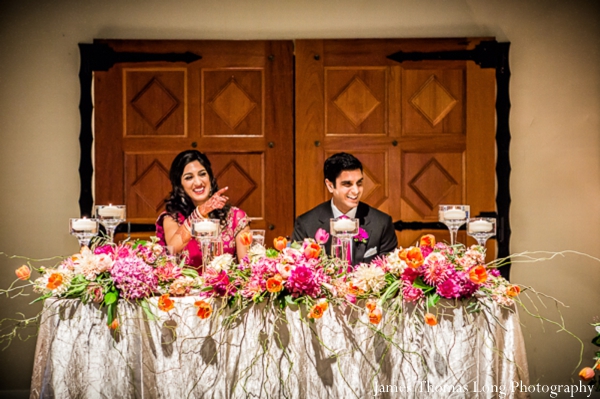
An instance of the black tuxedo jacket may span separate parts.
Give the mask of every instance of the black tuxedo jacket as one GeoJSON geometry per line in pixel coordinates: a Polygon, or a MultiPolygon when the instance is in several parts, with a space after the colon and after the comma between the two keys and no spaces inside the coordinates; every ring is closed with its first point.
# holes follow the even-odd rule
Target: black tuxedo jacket
{"type": "MultiPolygon", "coordinates": [[[[389,253],[396,249],[398,243],[391,217],[388,215],[364,203],[360,202],[357,208],[356,216],[360,221],[360,226],[368,233],[369,237],[366,244],[354,241],[352,247],[352,256],[353,264],[364,263],[370,262],[375,256],[389,253]],[[364,255],[370,250],[371,254],[367,257],[364,255]]],[[[304,238],[314,238],[317,230],[321,228],[330,233],[330,219],[334,217],[331,205],[331,201],[327,201],[296,218],[292,241],[303,241],[304,238]]],[[[330,254],[331,242],[333,238],[331,235],[325,246],[328,255],[330,254]]]]}

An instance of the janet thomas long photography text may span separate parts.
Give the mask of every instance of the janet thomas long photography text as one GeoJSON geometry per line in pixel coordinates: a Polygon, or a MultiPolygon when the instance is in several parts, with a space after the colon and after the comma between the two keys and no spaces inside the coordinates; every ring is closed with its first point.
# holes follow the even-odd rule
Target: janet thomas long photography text
{"type": "Polygon", "coordinates": [[[471,384],[464,384],[452,385],[448,384],[440,385],[434,385],[427,381],[420,381],[413,386],[393,385],[376,385],[373,396],[377,396],[381,394],[387,394],[415,392],[426,393],[484,393],[497,393],[498,397],[503,398],[510,393],[511,395],[516,392],[546,394],[551,398],[582,397],[591,397],[593,386],[589,385],[585,385],[580,381],[578,385],[548,385],[534,384],[528,385],[518,381],[513,382],[511,386],[499,385],[479,385],[476,381],[471,384]]]}

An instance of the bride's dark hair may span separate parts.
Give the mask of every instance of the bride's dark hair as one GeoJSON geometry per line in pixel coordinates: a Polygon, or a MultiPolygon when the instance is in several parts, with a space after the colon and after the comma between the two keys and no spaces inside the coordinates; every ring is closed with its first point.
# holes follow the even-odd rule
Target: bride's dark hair
{"type": "MultiPolygon", "coordinates": [[[[206,155],[196,150],[187,150],[178,154],[172,162],[169,175],[172,186],[172,190],[169,197],[166,201],[166,211],[176,220],[178,220],[177,214],[181,213],[187,218],[193,211],[195,207],[191,199],[185,192],[182,185],[181,180],[185,166],[191,162],[198,161],[206,170],[210,179],[211,184],[209,196],[215,194],[219,189],[217,182],[212,170],[210,162],[206,155]]],[[[212,211],[209,215],[210,218],[219,219],[223,226],[226,222],[227,216],[231,205],[227,205],[222,209],[217,209],[212,211]]]]}

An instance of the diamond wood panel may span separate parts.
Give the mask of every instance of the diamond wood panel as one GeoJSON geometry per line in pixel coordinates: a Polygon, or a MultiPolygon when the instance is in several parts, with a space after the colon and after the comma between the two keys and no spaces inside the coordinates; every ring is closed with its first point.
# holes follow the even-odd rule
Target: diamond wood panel
{"type": "Polygon", "coordinates": [[[151,153],[147,154],[125,153],[125,187],[127,202],[127,215],[128,221],[134,222],[139,219],[143,219],[147,214],[156,215],[164,210],[165,201],[171,190],[171,185],[168,171],[174,155],[169,154],[151,153]]]}
{"type": "Polygon", "coordinates": [[[148,68],[144,69],[123,69],[123,76],[124,91],[123,96],[123,111],[125,118],[124,136],[186,136],[186,126],[185,119],[187,102],[186,101],[186,85],[187,75],[185,70],[178,69],[174,70],[164,69],[148,68]]]}
{"type": "Polygon", "coordinates": [[[464,69],[407,69],[403,71],[402,85],[402,126],[404,135],[425,134],[456,133],[465,134],[465,86],[464,69]]]}
{"type": "Polygon", "coordinates": [[[438,124],[453,108],[456,105],[457,101],[443,86],[433,74],[415,95],[410,99],[410,103],[434,126],[438,124]]]}
{"type": "Polygon", "coordinates": [[[364,69],[350,68],[325,68],[326,86],[326,98],[327,134],[353,134],[357,133],[368,134],[383,134],[386,130],[386,70],[381,68],[368,68],[364,69]]]}
{"type": "Polygon", "coordinates": [[[249,70],[227,69],[225,70],[204,70],[202,74],[202,100],[203,124],[202,135],[207,136],[260,136],[264,134],[264,118],[263,114],[264,104],[264,70],[249,70]]]}
{"type": "Polygon", "coordinates": [[[410,207],[412,212],[402,212],[408,216],[412,214],[411,220],[438,220],[438,204],[463,204],[465,199],[463,191],[464,184],[463,179],[463,155],[459,153],[402,153],[402,199],[410,207]]]}
{"type": "MultiPolygon", "coordinates": [[[[232,153],[207,153],[211,161],[212,167],[220,188],[229,187],[226,194],[230,199],[229,203],[242,209],[247,213],[250,218],[257,221],[263,221],[265,217],[265,153],[253,153],[240,154],[232,153]]],[[[275,191],[270,191],[269,195],[275,195],[275,191]]]]}

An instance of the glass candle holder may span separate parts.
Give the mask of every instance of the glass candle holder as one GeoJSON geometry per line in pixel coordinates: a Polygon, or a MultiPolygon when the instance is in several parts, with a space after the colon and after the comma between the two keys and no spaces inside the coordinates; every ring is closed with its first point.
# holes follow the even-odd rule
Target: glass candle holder
{"type": "Polygon", "coordinates": [[[448,228],[450,232],[450,244],[455,246],[457,235],[458,229],[466,222],[469,217],[470,211],[470,207],[467,205],[439,205],[439,221],[445,224],[448,228]]]}
{"type": "Polygon", "coordinates": [[[110,238],[111,242],[114,242],[114,234],[115,230],[118,225],[126,220],[126,205],[114,205],[110,204],[108,205],[99,205],[95,206],[94,214],[96,219],[105,227],[110,238]]]}
{"type": "Polygon", "coordinates": [[[359,220],[355,218],[332,218],[330,221],[330,233],[339,240],[340,250],[340,259],[351,265],[351,241],[354,236],[358,234],[359,230],[359,220]]]}
{"type": "Polygon", "coordinates": [[[209,264],[212,259],[211,243],[220,238],[220,220],[216,219],[196,219],[191,222],[192,230],[192,236],[201,244],[202,256],[202,270],[204,273],[204,268],[209,264]]]}
{"type": "Polygon", "coordinates": [[[491,237],[496,235],[496,218],[470,218],[467,222],[467,234],[475,238],[480,246],[485,246],[487,240],[491,237]]]}
{"type": "Polygon", "coordinates": [[[80,218],[71,218],[69,221],[69,226],[70,234],[76,236],[78,240],[81,247],[88,245],[91,238],[98,234],[98,227],[99,229],[98,221],[94,219],[80,218]]]}

